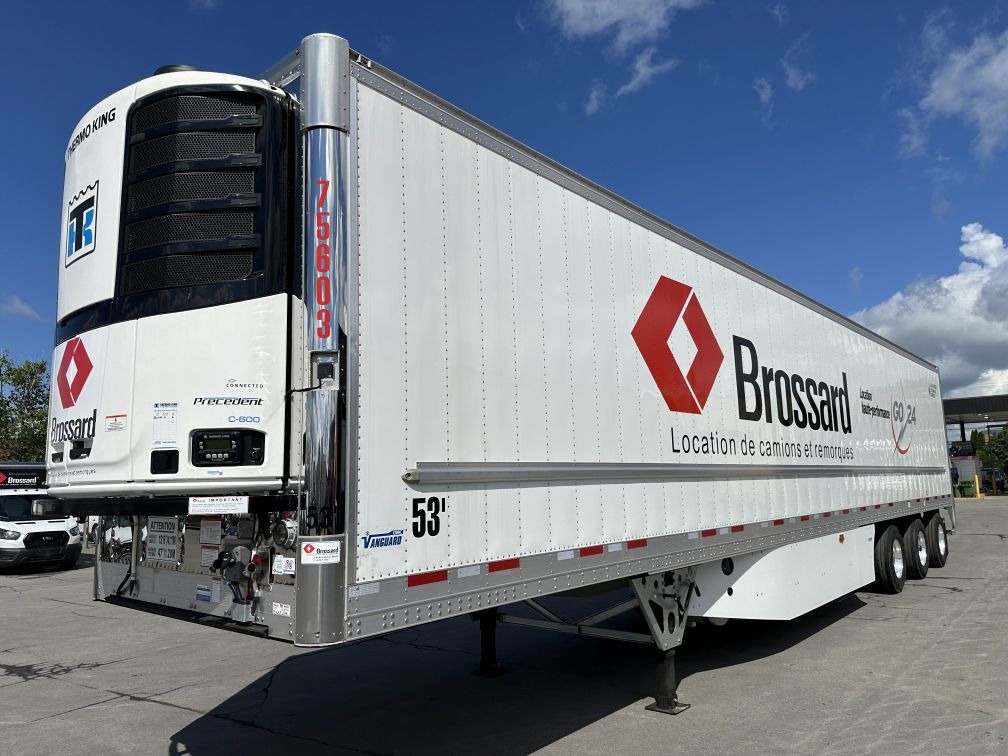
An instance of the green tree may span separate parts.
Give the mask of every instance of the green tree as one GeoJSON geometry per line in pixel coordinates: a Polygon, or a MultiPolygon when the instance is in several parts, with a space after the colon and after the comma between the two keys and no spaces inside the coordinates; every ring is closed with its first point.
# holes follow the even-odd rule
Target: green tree
{"type": "Polygon", "coordinates": [[[49,379],[46,362],[27,360],[19,364],[11,359],[5,349],[0,355],[0,459],[39,462],[44,461],[44,452],[48,411],[49,379]]]}

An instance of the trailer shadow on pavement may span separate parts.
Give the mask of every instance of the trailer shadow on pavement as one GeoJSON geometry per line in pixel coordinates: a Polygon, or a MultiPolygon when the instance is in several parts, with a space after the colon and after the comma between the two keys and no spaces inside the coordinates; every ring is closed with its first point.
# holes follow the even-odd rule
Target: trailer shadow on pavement
{"type": "MultiPolygon", "coordinates": [[[[625,707],[641,707],[641,716],[662,717],[642,710],[652,693],[657,670],[655,649],[644,645],[540,631],[506,624],[498,627],[498,657],[504,672],[491,678],[475,674],[479,661],[479,626],[465,616],[334,649],[296,654],[171,737],[170,754],[217,754],[255,743],[255,747],[297,747],[312,753],[396,753],[437,752],[526,753],[545,746],[625,707]]],[[[790,622],[732,621],[722,628],[705,624],[689,628],[676,659],[681,680],[710,669],[723,668],[774,655],[803,642],[866,604],[853,593],[790,622]]],[[[563,616],[583,616],[623,595],[610,594],[594,599],[555,599],[545,602],[563,616]]],[[[609,626],[646,633],[643,620],[629,613],[609,626]]]]}

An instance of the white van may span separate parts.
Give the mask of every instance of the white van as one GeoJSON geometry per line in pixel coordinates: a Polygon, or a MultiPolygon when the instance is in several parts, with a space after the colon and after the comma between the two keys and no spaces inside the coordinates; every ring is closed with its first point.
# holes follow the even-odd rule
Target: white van
{"type": "Polygon", "coordinates": [[[32,564],[46,564],[57,563],[65,569],[73,568],[82,552],[81,530],[74,517],[54,514],[53,500],[46,496],[44,487],[45,475],[45,464],[0,463],[0,569],[32,564]]]}

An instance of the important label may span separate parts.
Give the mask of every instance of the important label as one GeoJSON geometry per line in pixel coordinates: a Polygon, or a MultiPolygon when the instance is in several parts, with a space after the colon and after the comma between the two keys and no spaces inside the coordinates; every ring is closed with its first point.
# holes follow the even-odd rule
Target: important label
{"type": "Polygon", "coordinates": [[[340,541],[327,541],[325,542],[306,542],[302,543],[300,548],[301,560],[301,565],[313,565],[339,563],[341,558],[340,545],[340,541]]]}
{"type": "Polygon", "coordinates": [[[277,602],[272,602],[272,614],[280,616],[287,617],[291,617],[291,605],[277,602]]]}
{"type": "Polygon", "coordinates": [[[207,497],[189,497],[188,514],[195,515],[238,514],[248,513],[249,496],[209,496],[207,497]]]}
{"type": "Polygon", "coordinates": [[[126,430],[127,424],[127,415],[123,413],[121,414],[111,415],[105,416],[105,428],[106,432],[116,432],[126,430]]]}
{"type": "Polygon", "coordinates": [[[178,562],[180,557],[180,543],[178,522],[175,517],[153,517],[147,517],[146,559],[155,561],[168,562],[178,562]]]}

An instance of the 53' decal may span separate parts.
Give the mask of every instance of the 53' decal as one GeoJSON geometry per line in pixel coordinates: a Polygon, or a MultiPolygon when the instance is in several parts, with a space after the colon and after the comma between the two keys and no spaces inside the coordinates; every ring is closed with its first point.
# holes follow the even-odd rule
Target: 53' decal
{"type": "Polygon", "coordinates": [[[413,497],[412,502],[412,511],[413,515],[412,530],[413,536],[417,538],[428,536],[437,536],[441,528],[441,520],[440,515],[444,514],[447,508],[447,497],[440,498],[436,496],[428,497],[413,497]]]}

